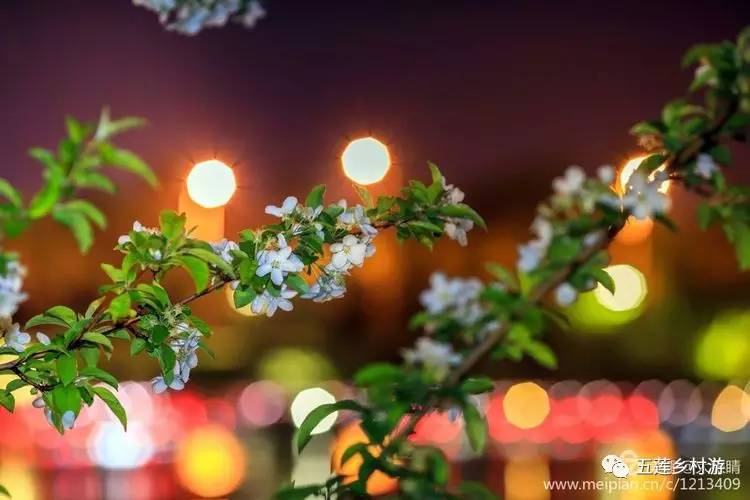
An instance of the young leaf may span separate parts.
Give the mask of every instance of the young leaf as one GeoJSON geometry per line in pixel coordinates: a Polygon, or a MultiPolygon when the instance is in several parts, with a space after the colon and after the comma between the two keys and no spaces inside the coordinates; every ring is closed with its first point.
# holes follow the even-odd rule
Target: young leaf
{"type": "Polygon", "coordinates": [[[125,170],[140,176],[153,187],[158,186],[158,180],[148,165],[139,157],[135,154],[129,151],[115,148],[109,144],[104,143],[100,145],[100,154],[104,163],[111,166],[125,170]]]}
{"type": "Polygon", "coordinates": [[[104,370],[96,367],[89,366],[80,370],[79,374],[82,376],[90,377],[105,383],[113,387],[114,389],[118,389],[118,382],[116,378],[111,374],[104,370]]]}
{"type": "Polygon", "coordinates": [[[129,293],[124,293],[117,296],[111,301],[107,310],[113,322],[116,322],[120,319],[128,316],[130,309],[131,301],[129,293]]]}
{"type": "Polygon", "coordinates": [[[69,385],[76,377],[78,372],[77,365],[77,361],[75,357],[70,355],[63,355],[58,358],[56,363],[58,375],[63,385],[69,385]]]}
{"type": "Polygon", "coordinates": [[[464,414],[464,419],[466,426],[466,433],[473,450],[479,453],[483,450],[486,442],[487,432],[487,426],[485,421],[475,406],[470,401],[463,406],[464,414]]]}
{"type": "Polygon", "coordinates": [[[195,283],[196,291],[199,292],[205,289],[208,284],[210,273],[207,263],[199,258],[188,255],[175,256],[175,260],[179,262],[188,272],[195,283]]]}
{"type": "Polygon", "coordinates": [[[323,203],[324,195],[326,188],[326,186],[322,184],[315,186],[308,195],[305,201],[305,206],[308,207],[315,208],[321,206],[323,203]]]}
{"type": "Polygon", "coordinates": [[[493,390],[494,385],[491,379],[484,377],[477,378],[468,378],[461,383],[460,387],[463,392],[470,394],[478,394],[488,392],[493,390]]]}
{"type": "Polygon", "coordinates": [[[309,442],[312,436],[314,430],[322,420],[331,414],[339,410],[343,410],[362,411],[361,405],[355,401],[351,400],[342,400],[337,402],[319,406],[310,412],[299,427],[295,436],[296,448],[299,454],[309,442]]]}
{"type": "Polygon", "coordinates": [[[166,238],[171,241],[183,235],[185,231],[186,218],[184,214],[178,214],[173,211],[162,211],[159,218],[161,231],[166,238]]]}
{"type": "Polygon", "coordinates": [[[124,409],[115,395],[108,390],[102,387],[93,387],[93,390],[100,399],[106,404],[121,423],[124,429],[127,430],[127,417],[124,409]]]}
{"type": "Polygon", "coordinates": [[[7,410],[12,413],[14,412],[15,404],[15,399],[13,395],[3,390],[4,391],[0,391],[0,406],[4,407],[7,410]]]}

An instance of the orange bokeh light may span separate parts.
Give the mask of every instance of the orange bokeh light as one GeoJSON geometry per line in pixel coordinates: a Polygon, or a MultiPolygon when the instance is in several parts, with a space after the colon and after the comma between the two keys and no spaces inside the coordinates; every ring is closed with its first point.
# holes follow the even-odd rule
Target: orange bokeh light
{"type": "Polygon", "coordinates": [[[246,456],[245,451],[237,438],[229,430],[217,425],[207,425],[198,428],[191,432],[180,444],[176,453],[175,468],[180,483],[188,490],[194,494],[204,497],[219,497],[228,495],[237,489],[245,478],[246,456]]]}
{"type": "MultiPolygon", "coordinates": [[[[342,465],[341,458],[347,449],[357,443],[365,443],[369,441],[359,423],[355,422],[341,429],[333,444],[331,455],[331,468],[334,473],[345,477],[344,484],[350,483],[356,480],[360,468],[363,463],[361,455],[355,455],[342,465]]],[[[367,482],[367,493],[374,496],[392,493],[398,488],[397,480],[380,471],[375,471],[369,478],[367,482]]],[[[380,452],[379,448],[375,446],[370,446],[369,451],[374,456],[378,456],[380,452]]]]}

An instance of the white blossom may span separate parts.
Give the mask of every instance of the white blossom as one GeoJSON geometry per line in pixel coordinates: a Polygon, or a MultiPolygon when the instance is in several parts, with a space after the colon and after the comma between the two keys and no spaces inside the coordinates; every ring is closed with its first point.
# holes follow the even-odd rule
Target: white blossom
{"type": "Polygon", "coordinates": [[[709,154],[702,153],[698,155],[696,160],[695,173],[699,176],[707,180],[712,178],[715,172],[716,172],[720,169],[713,159],[709,154]]]}
{"type": "Polygon", "coordinates": [[[578,292],[573,286],[566,282],[559,285],[555,290],[555,299],[558,305],[562,307],[568,307],[572,305],[576,301],[578,296],[578,292]]]}
{"type": "Polygon", "coordinates": [[[444,196],[444,200],[448,203],[454,205],[460,203],[464,200],[465,194],[461,189],[451,184],[447,184],[447,183],[444,177],[441,180],[444,196]]]}
{"type": "Polygon", "coordinates": [[[350,234],[345,236],[341,242],[337,242],[330,245],[330,249],[332,253],[331,263],[336,270],[343,271],[347,271],[353,265],[362,266],[367,252],[367,240],[362,240],[350,234]]]}
{"type": "Polygon", "coordinates": [[[333,273],[321,275],[310,287],[308,292],[302,295],[301,298],[306,299],[311,299],[315,302],[323,302],[342,297],[346,292],[346,287],[342,275],[333,273]]]}
{"type": "MultiPolygon", "coordinates": [[[[134,221],[132,228],[132,231],[137,232],[144,232],[151,235],[155,234],[159,234],[159,230],[156,228],[152,228],[144,226],[138,221],[134,221]]],[[[118,238],[118,245],[122,245],[127,243],[131,241],[129,235],[123,235],[118,238]]]]}
{"type": "Polygon", "coordinates": [[[14,323],[4,331],[4,337],[6,346],[11,348],[20,353],[24,351],[31,338],[29,334],[21,331],[18,323],[14,323]]]}
{"type": "Polygon", "coordinates": [[[536,241],[538,241],[542,247],[546,247],[549,245],[553,237],[553,224],[546,218],[537,214],[530,227],[531,231],[537,236],[536,241]]]}
{"type": "Polygon", "coordinates": [[[232,251],[239,251],[240,248],[238,244],[233,241],[229,240],[225,238],[217,242],[210,244],[215,254],[222,258],[226,263],[231,264],[233,261],[232,251]]]}
{"type": "Polygon", "coordinates": [[[555,191],[560,195],[569,196],[577,194],[580,192],[586,179],[586,176],[583,170],[578,166],[569,166],[566,170],[563,176],[554,179],[552,184],[555,191]]]}
{"type": "Polygon", "coordinates": [[[462,360],[461,355],[455,352],[450,344],[436,341],[428,337],[420,337],[416,342],[415,349],[404,349],[402,352],[403,357],[409,364],[416,365],[418,364],[430,372],[438,379],[443,379],[448,373],[451,367],[457,366],[462,360]]]}
{"type": "Polygon", "coordinates": [[[17,261],[10,261],[6,263],[5,275],[0,276],[0,317],[10,318],[16,312],[21,302],[25,301],[28,297],[27,293],[22,292],[23,278],[26,273],[26,269],[17,261]]]}
{"type": "Polygon", "coordinates": [[[173,369],[173,379],[168,385],[162,376],[158,376],[152,379],[151,383],[154,392],[158,394],[164,392],[168,388],[179,391],[183,389],[189,380],[191,370],[198,365],[197,349],[199,348],[202,335],[199,331],[185,322],[179,322],[174,329],[174,337],[168,341],[169,346],[175,353],[176,360],[173,369]]]}
{"type": "Polygon", "coordinates": [[[441,272],[436,272],[431,275],[430,280],[430,288],[422,292],[420,296],[420,301],[430,314],[438,314],[453,308],[460,308],[466,306],[471,302],[477,299],[483,287],[482,282],[475,278],[455,278],[449,279],[441,272]]]}
{"type": "Polygon", "coordinates": [[[605,184],[610,185],[615,181],[616,175],[616,171],[612,166],[608,165],[603,165],[597,170],[597,174],[600,181],[605,184]]]}
{"type": "Polygon", "coordinates": [[[288,196],[283,202],[281,206],[269,205],[265,207],[265,213],[277,217],[282,218],[289,215],[293,213],[296,208],[297,208],[298,202],[297,198],[293,196],[288,196]]]}
{"type": "Polygon", "coordinates": [[[265,250],[258,252],[256,257],[259,265],[255,274],[262,277],[270,274],[271,280],[275,285],[280,286],[283,282],[285,275],[290,272],[300,272],[304,267],[304,265],[299,257],[293,254],[291,247],[287,245],[286,240],[280,233],[277,238],[278,246],[278,250],[265,250]]]}
{"type": "Polygon", "coordinates": [[[240,23],[246,27],[251,28],[255,26],[258,21],[266,16],[266,12],[259,1],[253,0],[248,6],[245,13],[240,16],[239,19],[240,23]]]}
{"type": "Polygon", "coordinates": [[[639,172],[635,172],[630,178],[628,182],[626,194],[622,197],[622,203],[624,208],[629,210],[636,219],[646,219],[656,215],[662,214],[668,211],[671,205],[671,200],[665,194],[660,192],[659,189],[664,181],[664,176],[660,172],[651,180],[647,179],[644,175],[639,172]]]}
{"type": "Polygon", "coordinates": [[[266,290],[261,294],[255,297],[251,303],[251,311],[258,315],[263,314],[269,317],[273,316],[277,309],[289,312],[293,309],[293,305],[290,299],[296,296],[297,292],[289,289],[283,284],[279,296],[275,296],[266,290]]]}
{"type": "Polygon", "coordinates": [[[51,341],[49,337],[45,334],[41,332],[36,332],[36,337],[39,342],[44,345],[50,345],[51,341]]]}
{"type": "Polygon", "coordinates": [[[458,242],[460,246],[467,246],[468,242],[467,236],[467,232],[473,229],[474,223],[472,220],[459,218],[450,218],[445,221],[444,228],[446,234],[449,238],[458,242]]]}
{"type": "Polygon", "coordinates": [[[337,204],[345,210],[337,217],[337,220],[342,226],[350,229],[356,227],[365,235],[370,236],[374,236],[378,234],[378,230],[372,225],[370,220],[366,215],[364,206],[360,205],[356,205],[352,207],[347,207],[347,202],[345,199],[341,199],[337,204]]]}
{"type": "Polygon", "coordinates": [[[517,266],[520,271],[528,273],[532,271],[538,267],[546,255],[547,246],[537,240],[533,240],[525,244],[518,246],[519,257],[517,262],[517,266]]]}

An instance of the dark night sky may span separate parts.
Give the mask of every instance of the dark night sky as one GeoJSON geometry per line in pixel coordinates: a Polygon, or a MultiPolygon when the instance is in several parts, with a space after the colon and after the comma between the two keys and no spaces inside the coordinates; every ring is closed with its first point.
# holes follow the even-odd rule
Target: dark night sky
{"type": "MultiPolygon", "coordinates": [[[[97,243],[93,257],[111,260],[111,242],[134,218],[153,223],[159,208],[174,206],[176,182],[184,176],[190,160],[214,155],[235,163],[241,188],[229,211],[231,229],[258,222],[263,205],[327,180],[340,195],[348,185],[338,169],[337,156],[348,138],[370,132],[389,142],[399,170],[407,177],[423,175],[427,159],[441,164],[449,179],[465,188],[471,202],[500,227],[522,228],[511,234],[520,239],[535,202],[546,194],[551,177],[572,162],[591,168],[603,163],[617,163],[636,149],[626,131],[633,122],[655,115],[663,102],[681,94],[691,74],[678,66],[682,52],[693,43],[731,38],[750,20],[750,2],[707,1],[631,2],[350,1],[270,1],[269,16],[251,31],[234,26],[189,38],[164,31],[153,14],[132,6],[128,0],[1,0],[0,5],[0,149],[3,158],[0,174],[30,190],[38,184],[38,168],[24,153],[32,145],[53,146],[60,137],[65,113],[93,119],[102,105],[109,104],[115,113],[147,116],[150,128],[131,135],[123,142],[146,158],[164,181],[166,189],[157,196],[123,175],[126,206],[100,199],[112,211],[111,228],[97,243]]],[[[41,292],[60,269],[93,270],[95,266],[74,255],[72,241],[49,224],[33,231],[16,245],[45,266],[31,277],[31,291],[41,292]]],[[[34,300],[36,306],[49,306],[51,297],[88,293],[103,277],[69,273],[67,289],[34,300]]]]}

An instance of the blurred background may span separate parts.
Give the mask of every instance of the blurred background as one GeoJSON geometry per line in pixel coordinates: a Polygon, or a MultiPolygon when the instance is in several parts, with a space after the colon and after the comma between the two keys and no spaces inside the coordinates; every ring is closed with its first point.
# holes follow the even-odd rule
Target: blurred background
{"type": "MultiPolygon", "coordinates": [[[[88,257],[80,256],[68,232],[45,221],[11,244],[30,271],[25,285],[30,297],[16,317],[22,321],[55,304],[82,309],[107,279],[97,263],[118,261],[113,245],[135,220],[154,226],[162,208],[186,210],[208,235],[234,237],[239,230],[268,222],[262,207],[292,194],[302,198],[313,184],[327,182],[330,200],[356,197],[341,167],[341,154],[351,139],[374,136],[388,148],[392,163],[384,180],[372,186],[373,193],[393,193],[408,179],[429,177],[425,162],[434,160],[489,223],[489,232],[472,231],[467,250],[445,240],[431,252],[414,244],[398,245],[391,233],[379,236],[376,255],[354,274],[346,299],[322,305],[296,301],[294,311],[267,320],[234,310],[223,292],[204,298],[193,309],[216,329],[209,343],[217,358],[202,357],[188,390],[156,397],[145,382],[158,372],[157,365],[118,351],[108,368],[127,382],[120,391],[132,422],[125,434],[102,408],[83,413],[74,431],[59,438],[28,399],[15,416],[0,413],[0,480],[20,499],[71,498],[151,499],[209,497],[266,498],[284,481],[313,482],[329,474],[331,457],[359,438],[357,425],[342,413],[333,431],[319,435],[302,457],[294,457],[290,443],[295,423],[318,401],[350,394],[349,377],[363,362],[399,360],[398,350],[414,341],[405,326],[432,271],[485,277],[484,262],[514,263],[516,244],[525,240],[536,203],[548,194],[551,180],[573,163],[592,171],[606,162],[621,169],[640,153],[626,132],[634,122],[657,115],[663,103],[682,94],[693,74],[678,65],[682,54],[693,43],[733,38],[750,19],[748,2],[515,2],[387,1],[269,2],[268,15],[252,30],[235,27],[206,31],[192,39],[164,31],[153,14],[122,0],[4,0],[0,5],[0,127],[1,175],[30,193],[40,184],[38,167],[25,153],[32,146],[54,147],[62,135],[65,114],[95,120],[102,105],[110,105],[114,115],[140,115],[150,120],[149,128],[125,136],[121,143],[142,155],[158,173],[163,185],[157,192],[123,174],[118,197],[91,196],[111,217],[88,257]],[[215,158],[231,166],[239,187],[225,207],[206,211],[187,199],[184,182],[195,163],[215,158]]],[[[614,245],[612,274],[619,288],[615,296],[597,289],[569,311],[573,330],[550,329],[548,340],[558,354],[560,368],[552,373],[531,363],[486,363],[485,371],[498,380],[496,392],[484,400],[492,438],[486,458],[471,456],[462,437],[461,422],[436,413],[420,423],[415,439],[439,445],[453,462],[457,477],[481,481],[509,499],[588,498],[671,498],[671,492],[547,492],[544,479],[602,479],[601,457],[628,451],[647,457],[710,456],[742,461],[749,459],[750,279],[737,271],[732,250],[719,233],[700,233],[695,222],[696,199],[671,187],[678,234],[645,222],[628,228],[614,245]]],[[[678,493],[677,498],[748,498],[745,490],[678,493]]],[[[732,181],[749,183],[748,152],[737,149],[732,181]]],[[[168,283],[176,297],[191,293],[188,279],[168,283]]],[[[373,493],[393,488],[387,478],[376,478],[373,493]]],[[[741,467],[733,477],[750,480],[741,467]]]]}

